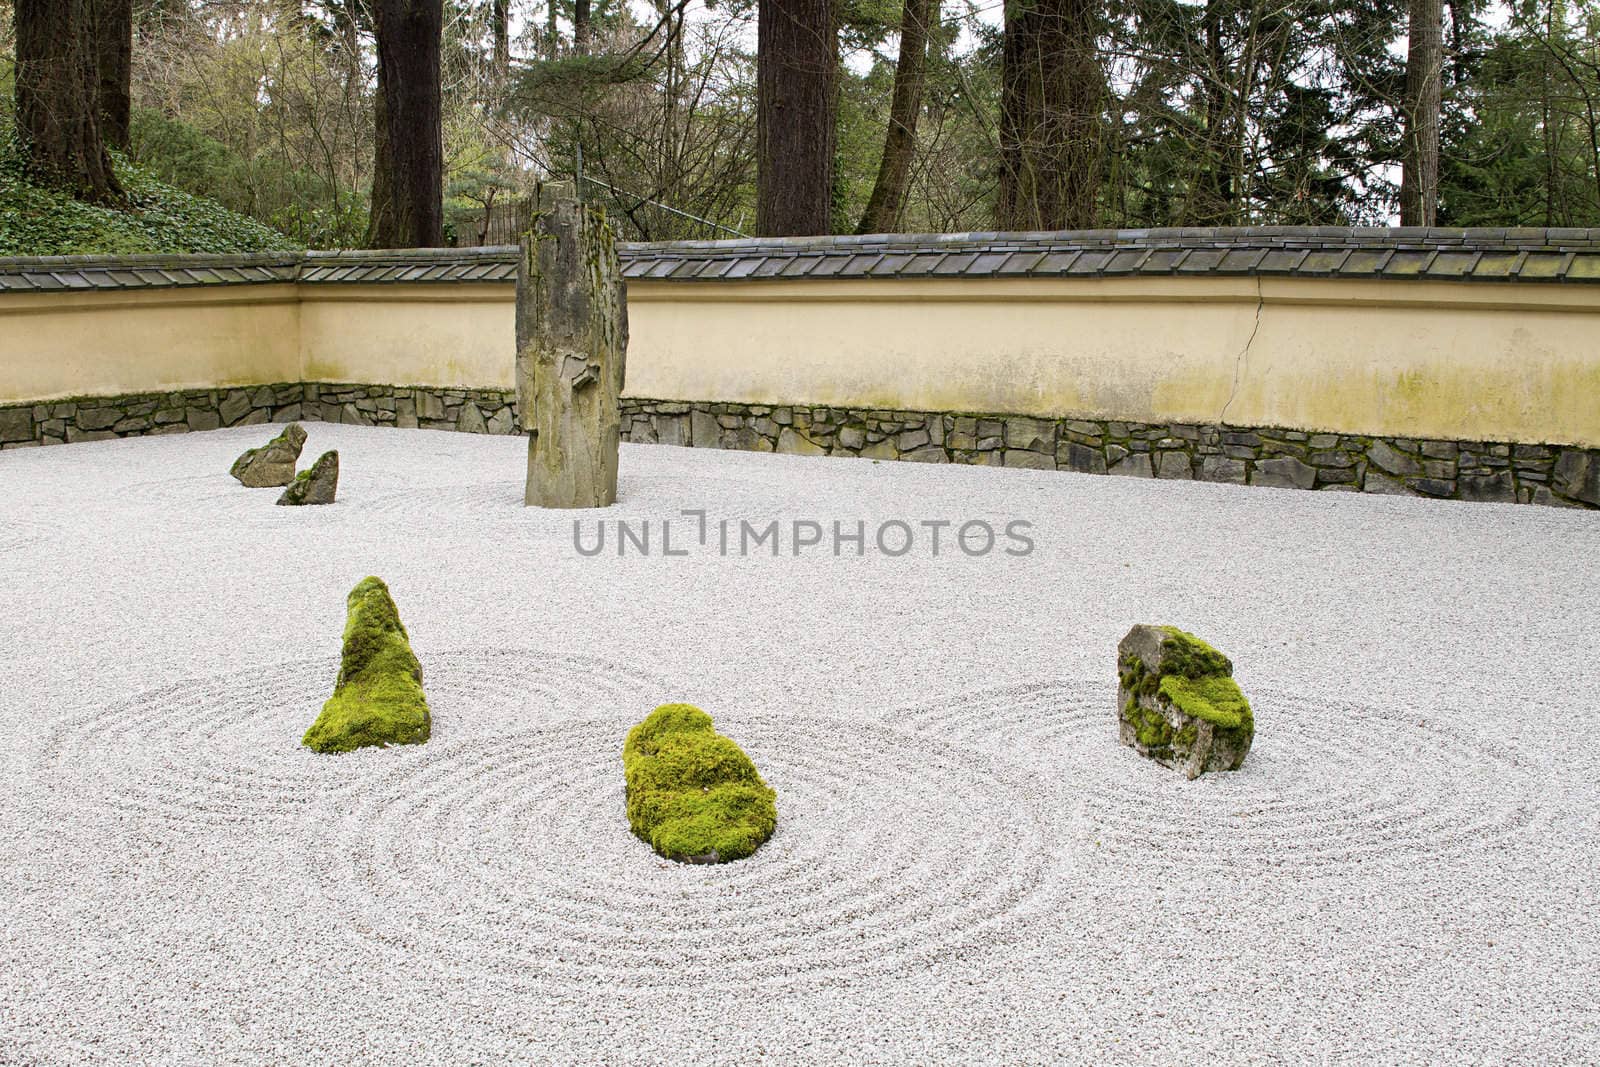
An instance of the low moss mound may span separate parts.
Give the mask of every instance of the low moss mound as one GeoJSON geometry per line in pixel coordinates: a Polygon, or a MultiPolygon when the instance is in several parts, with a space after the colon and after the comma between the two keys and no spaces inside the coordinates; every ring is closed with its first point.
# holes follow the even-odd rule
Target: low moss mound
{"type": "Polygon", "coordinates": [[[431,736],[431,716],[422,688],[422,672],[387,587],[381,579],[368,576],[349,593],[347,622],[343,637],[341,668],[334,693],[302,740],[304,745],[320,753],[348,752],[361,747],[423,743],[431,736]]]}
{"type": "Polygon", "coordinates": [[[1229,658],[1211,645],[1193,634],[1172,626],[1161,626],[1161,630],[1165,635],[1162,645],[1161,674],[1196,679],[1218,675],[1231,676],[1234,666],[1229,658]]]}
{"type": "Polygon", "coordinates": [[[1158,691],[1160,696],[1186,714],[1225,729],[1253,732],[1253,720],[1250,706],[1236,682],[1231,677],[1213,676],[1200,679],[1190,679],[1177,675],[1165,675],[1161,680],[1158,691]]]}
{"type": "Polygon", "coordinates": [[[682,862],[705,863],[728,862],[752,855],[774,832],[777,819],[774,791],[764,783],[752,761],[733,741],[715,731],[711,716],[689,704],[667,704],[659,707],[629,732],[623,750],[628,816],[632,831],[664,857],[682,862]]]}

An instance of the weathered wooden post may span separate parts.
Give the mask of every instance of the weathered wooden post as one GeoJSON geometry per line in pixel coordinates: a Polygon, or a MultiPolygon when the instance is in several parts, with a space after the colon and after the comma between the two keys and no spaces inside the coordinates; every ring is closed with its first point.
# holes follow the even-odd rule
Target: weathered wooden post
{"type": "Polygon", "coordinates": [[[516,307],[516,374],[519,425],[529,436],[525,505],[557,508],[607,507],[616,501],[620,420],[618,401],[624,382],[628,333],[625,289],[612,232],[601,214],[580,204],[570,184],[541,185],[530,230],[522,238],[516,307]]]}

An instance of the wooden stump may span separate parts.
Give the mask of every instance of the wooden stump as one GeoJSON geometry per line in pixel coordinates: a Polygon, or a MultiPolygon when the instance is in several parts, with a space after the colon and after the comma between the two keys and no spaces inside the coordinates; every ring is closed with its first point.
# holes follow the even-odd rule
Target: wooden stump
{"type": "Polygon", "coordinates": [[[607,507],[616,501],[620,423],[618,399],[624,383],[628,329],[625,290],[612,232],[600,213],[582,206],[568,184],[542,186],[530,231],[523,237],[517,289],[517,393],[519,426],[530,435],[525,505],[555,508],[607,507]]]}

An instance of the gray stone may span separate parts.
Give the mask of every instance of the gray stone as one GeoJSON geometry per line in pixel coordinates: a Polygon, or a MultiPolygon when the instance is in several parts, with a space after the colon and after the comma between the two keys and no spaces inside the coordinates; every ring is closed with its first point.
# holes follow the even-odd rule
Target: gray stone
{"type": "Polygon", "coordinates": [[[462,406],[456,421],[456,427],[459,432],[476,433],[481,434],[487,432],[487,425],[481,410],[475,403],[468,401],[462,406]]]}
{"type": "Polygon", "coordinates": [[[1165,479],[1192,480],[1194,475],[1191,459],[1185,451],[1164,451],[1157,454],[1157,460],[1155,471],[1157,477],[1165,479]]]}
{"type": "Polygon", "coordinates": [[[694,408],[689,414],[691,442],[694,447],[720,447],[720,427],[715,416],[709,412],[694,408]]]}
{"type": "Polygon", "coordinates": [[[1556,460],[1553,470],[1552,488],[1562,495],[1600,507],[1600,450],[1564,449],[1556,460]]]}
{"type": "Polygon", "coordinates": [[[414,394],[416,415],[421,419],[440,420],[445,417],[445,409],[441,395],[428,390],[417,389],[414,394]]]}
{"type": "Polygon", "coordinates": [[[86,431],[78,429],[75,425],[67,425],[66,430],[66,442],[75,443],[117,439],[117,434],[111,430],[104,430],[86,431]]]}
{"type": "Polygon", "coordinates": [[[294,506],[331,504],[335,502],[339,472],[339,459],[337,451],[325,452],[308,470],[302,472],[291,482],[276,502],[279,505],[294,506]]]}
{"type": "Polygon", "coordinates": [[[35,436],[33,415],[30,409],[25,407],[0,408],[0,442],[19,442],[33,440],[35,436]]]}
{"type": "Polygon", "coordinates": [[[1384,441],[1380,439],[1372,442],[1367,451],[1370,462],[1386,473],[1402,476],[1411,476],[1423,474],[1424,469],[1420,461],[1413,457],[1399,452],[1384,441]]]}
{"type": "Polygon", "coordinates": [[[1405,496],[1413,496],[1418,495],[1403,483],[1379,472],[1369,468],[1362,487],[1364,492],[1380,495],[1405,496]]]}
{"type": "Polygon", "coordinates": [[[1106,459],[1099,449],[1078,443],[1066,442],[1057,447],[1057,467],[1080,473],[1097,474],[1107,474],[1106,459]]]}
{"type": "Polygon", "coordinates": [[[1199,639],[1172,626],[1134,625],[1118,645],[1118,707],[1120,740],[1140,754],[1164,766],[1182,770],[1190,780],[1208,772],[1237,770],[1244,762],[1253,741],[1253,714],[1233,678],[1231,660],[1199,639]]]}
{"type": "MultiPolygon", "coordinates": [[[[485,423],[486,432],[495,435],[506,435],[512,432],[514,421],[513,414],[509,406],[500,409],[487,419],[485,423]]],[[[397,424],[400,418],[398,412],[396,418],[397,424]]]]}
{"type": "MultiPolygon", "coordinates": [[[[355,402],[348,401],[343,403],[340,412],[339,422],[349,425],[370,426],[374,424],[369,415],[358,407],[355,402]]],[[[481,426],[481,414],[479,421],[481,426]]]]}
{"type": "Polygon", "coordinates": [[[307,436],[302,427],[297,424],[291,424],[265,446],[246,451],[233,463],[230,473],[244,485],[253,488],[285,486],[294,480],[296,465],[307,436]]]}
{"type": "Polygon", "coordinates": [[[691,421],[686,411],[682,413],[658,415],[650,419],[659,443],[677,446],[687,446],[691,444],[691,421]]]}
{"type": "Polygon", "coordinates": [[[949,461],[944,449],[936,446],[929,446],[912,451],[903,453],[900,457],[901,461],[924,463],[945,463],[949,461]]]}
{"type": "Polygon", "coordinates": [[[215,410],[191,408],[186,411],[185,420],[190,429],[196,431],[212,430],[220,428],[220,418],[215,410]]]}
{"type": "MultiPolygon", "coordinates": [[[[1013,417],[1005,420],[1004,442],[1008,450],[1024,450],[1041,453],[1054,453],[1056,428],[1053,422],[1027,417],[1013,417]]],[[[1006,466],[1017,466],[1007,458],[1006,466]]]]}
{"type": "Polygon", "coordinates": [[[875,459],[898,459],[898,454],[891,441],[884,439],[867,445],[859,451],[859,455],[864,458],[875,459]]]}
{"type": "Polygon", "coordinates": [[[612,232],[600,212],[582,203],[569,184],[541,186],[530,230],[522,239],[516,294],[516,385],[520,428],[529,434],[525,504],[553,508],[608,507],[616,502],[621,424],[619,398],[624,388],[628,339],[626,292],[612,232]]]}
{"type": "Polygon", "coordinates": [[[1111,465],[1108,474],[1148,478],[1155,477],[1150,456],[1146,453],[1136,453],[1125,456],[1122,460],[1111,465]]]}
{"type": "Polygon", "coordinates": [[[243,391],[231,391],[219,406],[219,414],[223,424],[229,426],[237,424],[251,409],[251,397],[243,391]]]}
{"type": "Polygon", "coordinates": [[[1426,495],[1443,498],[1454,496],[1456,487],[1454,482],[1428,478],[1412,479],[1408,484],[1426,495]]]}
{"type": "Polygon", "coordinates": [[[1316,469],[1290,455],[1262,460],[1256,463],[1250,477],[1250,485],[1284,488],[1312,489],[1316,482],[1316,469]]]}
{"type": "Polygon", "coordinates": [[[1244,461],[1225,457],[1225,456],[1205,456],[1200,463],[1199,478],[1204,481],[1237,484],[1245,484],[1247,476],[1247,468],[1244,461]]]}
{"type": "Polygon", "coordinates": [[[914,430],[909,430],[900,434],[897,444],[901,451],[913,451],[927,446],[931,440],[930,436],[923,428],[914,430]]]}
{"type": "Polygon", "coordinates": [[[1053,455],[1043,454],[1039,452],[1020,449],[1007,449],[1004,453],[1003,466],[1013,468],[1055,470],[1055,461],[1053,455]]]}
{"type": "Polygon", "coordinates": [[[866,445],[866,437],[864,431],[856,426],[847,426],[838,432],[838,443],[841,448],[854,452],[860,451],[866,445]]]}
{"type": "Polygon", "coordinates": [[[80,429],[92,431],[110,429],[123,418],[122,412],[114,408],[106,407],[98,408],[80,408],[76,417],[76,423],[80,429]]]}
{"type": "Polygon", "coordinates": [[[777,437],[776,451],[780,453],[803,455],[825,455],[827,450],[791,427],[784,426],[777,437]]]}
{"type": "Polygon", "coordinates": [[[1515,503],[1515,488],[1510,471],[1503,471],[1497,474],[1489,476],[1463,476],[1458,481],[1457,495],[1460,499],[1469,501],[1515,503]]]}

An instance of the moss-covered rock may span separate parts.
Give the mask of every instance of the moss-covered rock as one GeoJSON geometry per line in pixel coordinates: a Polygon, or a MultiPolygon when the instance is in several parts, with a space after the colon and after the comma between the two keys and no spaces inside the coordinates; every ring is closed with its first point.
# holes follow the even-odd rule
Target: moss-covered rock
{"type": "Polygon", "coordinates": [[[1120,730],[1122,741],[1156,762],[1184,770],[1191,779],[1209,771],[1236,770],[1242,765],[1254,738],[1252,709],[1232,677],[1233,664],[1226,656],[1202,640],[1175,627],[1138,625],[1118,644],[1120,730]]]}
{"type": "Polygon", "coordinates": [[[263,446],[247,450],[232,465],[230,474],[247,487],[254,488],[287,486],[295,479],[295,468],[307,437],[306,432],[298,423],[290,423],[279,435],[263,446]]]}
{"type": "Polygon", "coordinates": [[[324,453],[309,469],[300,472],[288,486],[277,501],[278,505],[294,506],[331,504],[335,502],[339,473],[339,458],[337,450],[324,453]]]}
{"type": "Polygon", "coordinates": [[[720,863],[747,857],[770,838],[776,826],[775,792],[765,784],[750,758],[733,741],[715,732],[711,716],[690,704],[669,704],[659,707],[630,731],[623,749],[628,818],[634,833],[665,857],[681,862],[720,863]]]}
{"type": "Polygon", "coordinates": [[[366,577],[349,593],[340,672],[333,695],[303,739],[303,744],[322,753],[348,752],[364,746],[425,743],[431,734],[431,716],[422,688],[422,673],[385,582],[376,577],[366,577]]]}

